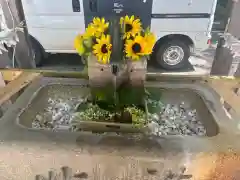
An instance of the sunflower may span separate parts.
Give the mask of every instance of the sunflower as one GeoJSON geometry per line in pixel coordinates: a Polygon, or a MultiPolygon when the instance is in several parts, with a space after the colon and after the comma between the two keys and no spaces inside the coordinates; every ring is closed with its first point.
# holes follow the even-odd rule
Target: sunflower
{"type": "Polygon", "coordinates": [[[92,43],[92,38],[87,36],[86,35],[86,34],[81,35],[79,34],[74,40],[74,46],[78,53],[78,54],[82,56],[83,55],[87,55],[87,57],[90,53],[93,42],[92,43]]]}
{"type": "Polygon", "coordinates": [[[96,32],[96,30],[92,24],[89,24],[85,31],[84,36],[85,37],[87,38],[95,36],[96,32]]]}
{"type": "Polygon", "coordinates": [[[97,42],[93,47],[93,51],[96,56],[97,56],[98,61],[104,64],[110,63],[109,62],[110,57],[111,53],[111,50],[112,46],[110,42],[110,36],[108,35],[102,35],[101,38],[96,39],[96,43],[97,42]]]}
{"type": "Polygon", "coordinates": [[[83,44],[83,36],[82,35],[78,35],[74,40],[74,46],[77,51],[79,54],[79,55],[83,55],[84,54],[86,50],[83,44]]]}
{"type": "Polygon", "coordinates": [[[139,35],[137,36],[132,40],[126,40],[125,47],[125,49],[126,57],[130,58],[134,60],[137,60],[141,57],[139,56],[145,55],[144,53],[145,45],[146,47],[146,42],[144,38],[145,37],[143,37],[139,35]]]}
{"type": "Polygon", "coordinates": [[[148,33],[145,33],[144,38],[145,43],[144,52],[145,55],[150,55],[152,52],[152,50],[155,44],[156,40],[156,38],[154,34],[150,32],[146,32],[148,33]]]}
{"type": "Polygon", "coordinates": [[[135,17],[134,16],[128,17],[130,16],[125,16],[120,19],[120,24],[123,25],[124,29],[124,37],[122,38],[126,38],[129,39],[130,37],[134,37],[141,32],[142,28],[142,26],[140,20],[141,19],[135,19],[135,17]]]}
{"type": "Polygon", "coordinates": [[[106,30],[109,26],[109,23],[106,22],[104,18],[95,17],[93,20],[93,23],[90,24],[91,26],[95,30],[95,34],[94,34],[97,38],[101,37],[101,36],[106,30]]]}

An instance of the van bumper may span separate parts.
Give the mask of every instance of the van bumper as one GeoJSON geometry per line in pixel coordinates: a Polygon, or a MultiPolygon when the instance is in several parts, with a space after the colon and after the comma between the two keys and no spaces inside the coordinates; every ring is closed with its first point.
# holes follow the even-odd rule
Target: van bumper
{"type": "Polygon", "coordinates": [[[200,41],[195,41],[194,45],[195,43],[195,45],[191,54],[200,54],[200,53],[208,50],[213,48],[214,46],[214,44],[212,44],[211,37],[212,36],[208,37],[210,36],[202,36],[200,41]]]}

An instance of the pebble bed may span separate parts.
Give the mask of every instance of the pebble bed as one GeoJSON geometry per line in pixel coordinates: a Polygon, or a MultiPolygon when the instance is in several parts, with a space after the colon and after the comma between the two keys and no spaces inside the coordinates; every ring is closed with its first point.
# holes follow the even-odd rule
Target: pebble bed
{"type": "Polygon", "coordinates": [[[73,131],[74,130],[72,126],[71,127],[71,122],[74,116],[72,115],[76,112],[78,105],[86,101],[85,99],[79,98],[71,98],[67,100],[59,99],[55,99],[49,98],[48,101],[48,105],[44,110],[44,112],[37,114],[33,122],[32,123],[32,128],[41,129],[47,129],[55,131],[56,130],[69,130],[73,131]]]}
{"type": "MultiPolygon", "coordinates": [[[[150,133],[158,136],[163,135],[191,135],[206,136],[206,130],[202,123],[197,119],[197,113],[196,109],[192,109],[185,106],[183,101],[181,104],[161,104],[161,110],[159,110],[159,113],[149,114],[149,122],[148,126],[150,133]]],[[[85,99],[77,98],[71,98],[67,100],[57,99],[59,100],[51,99],[51,97],[48,101],[48,105],[42,113],[38,113],[32,123],[32,128],[41,129],[46,129],[55,131],[62,130],[74,131],[74,129],[71,125],[74,115],[79,104],[85,102],[85,99]]]]}
{"type": "Polygon", "coordinates": [[[149,129],[150,129],[152,134],[157,135],[191,135],[206,136],[206,129],[202,123],[197,117],[197,113],[196,109],[187,108],[184,104],[184,102],[180,103],[182,104],[162,104],[161,112],[152,114],[149,115],[150,122],[148,125],[149,129]]]}

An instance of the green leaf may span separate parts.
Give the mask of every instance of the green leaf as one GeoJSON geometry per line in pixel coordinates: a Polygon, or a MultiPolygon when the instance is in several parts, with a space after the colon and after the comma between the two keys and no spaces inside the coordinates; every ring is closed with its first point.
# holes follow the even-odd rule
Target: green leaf
{"type": "Polygon", "coordinates": [[[133,87],[130,85],[123,85],[118,89],[119,101],[120,106],[137,105],[142,105],[145,95],[145,91],[144,87],[133,87]]]}
{"type": "Polygon", "coordinates": [[[147,99],[147,104],[148,112],[151,113],[156,113],[161,111],[163,103],[162,105],[162,103],[161,99],[162,95],[161,90],[160,92],[158,88],[148,88],[146,89],[147,99]]]}
{"type": "Polygon", "coordinates": [[[85,46],[87,50],[88,49],[92,47],[93,46],[92,39],[90,38],[88,39],[84,39],[83,42],[84,48],[85,46]]]}
{"type": "Polygon", "coordinates": [[[145,34],[147,34],[151,33],[150,28],[151,27],[147,27],[145,31],[145,34]]]}
{"type": "Polygon", "coordinates": [[[145,93],[149,94],[148,95],[148,98],[151,99],[157,100],[161,100],[162,95],[161,90],[158,89],[160,88],[147,88],[145,89],[145,93]]]}

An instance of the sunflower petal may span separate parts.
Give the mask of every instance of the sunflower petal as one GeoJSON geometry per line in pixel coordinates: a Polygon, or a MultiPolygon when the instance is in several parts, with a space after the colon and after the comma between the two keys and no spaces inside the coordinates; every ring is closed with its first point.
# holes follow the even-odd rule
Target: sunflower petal
{"type": "Polygon", "coordinates": [[[134,19],[134,15],[132,15],[130,19],[131,22],[134,21],[135,17],[134,19]]]}
{"type": "Polygon", "coordinates": [[[102,41],[101,40],[100,38],[97,38],[96,41],[98,44],[102,41]]]}
{"type": "Polygon", "coordinates": [[[135,19],[134,22],[136,23],[140,23],[140,19],[135,19]]]}
{"type": "Polygon", "coordinates": [[[126,16],[125,19],[125,24],[127,21],[131,21],[130,20],[129,16],[126,16]]]}
{"type": "Polygon", "coordinates": [[[102,59],[103,64],[106,64],[107,60],[107,57],[105,56],[103,56],[102,59]]]}
{"type": "Polygon", "coordinates": [[[101,23],[105,24],[105,19],[103,17],[101,20],[101,23]]]}
{"type": "Polygon", "coordinates": [[[106,37],[106,41],[109,42],[110,42],[110,35],[107,35],[106,37]]]}

